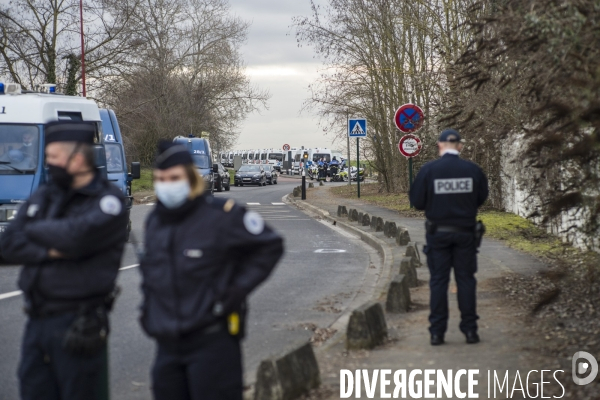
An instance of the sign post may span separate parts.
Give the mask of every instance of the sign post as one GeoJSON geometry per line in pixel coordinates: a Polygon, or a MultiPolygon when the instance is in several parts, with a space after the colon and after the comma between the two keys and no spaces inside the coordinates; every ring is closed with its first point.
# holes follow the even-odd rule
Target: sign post
{"type": "MultiPolygon", "coordinates": [[[[423,111],[419,106],[409,103],[399,107],[394,116],[394,122],[400,131],[408,134],[402,137],[398,145],[400,151],[404,156],[408,158],[409,176],[409,190],[412,185],[413,179],[413,165],[412,158],[419,154],[421,150],[422,144],[421,140],[417,137],[410,134],[418,130],[423,126],[424,120],[424,115],[423,111]]],[[[409,207],[413,208],[412,202],[409,207]]]]}
{"type": "MultiPolygon", "coordinates": [[[[409,189],[412,185],[413,181],[413,162],[412,158],[418,155],[422,148],[422,142],[419,137],[412,134],[407,134],[402,137],[399,142],[398,147],[400,153],[408,159],[409,177],[409,189]]],[[[410,203],[410,207],[413,208],[412,203],[410,203]]]]}
{"type": "MultiPolygon", "coordinates": [[[[357,119],[349,119],[348,128],[348,138],[356,137],[357,149],[357,195],[360,199],[360,161],[359,150],[360,152],[359,140],[362,136],[364,139],[367,135],[367,120],[363,118],[357,119]]],[[[348,178],[350,182],[351,179],[351,175],[348,173],[348,178]]],[[[348,171],[350,173],[350,165],[348,164],[348,171]]]]}

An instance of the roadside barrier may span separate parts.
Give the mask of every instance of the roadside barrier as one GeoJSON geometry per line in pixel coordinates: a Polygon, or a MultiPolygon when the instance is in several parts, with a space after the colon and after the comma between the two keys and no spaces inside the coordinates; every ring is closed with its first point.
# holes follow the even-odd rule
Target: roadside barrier
{"type": "Polygon", "coordinates": [[[291,400],[308,393],[311,390],[318,387],[321,383],[319,367],[311,344],[308,342],[304,342],[280,356],[267,359],[262,361],[258,368],[255,389],[254,400],[291,400]]]}
{"type": "Polygon", "coordinates": [[[400,274],[394,277],[389,286],[386,303],[386,311],[390,313],[405,313],[409,311],[410,303],[411,303],[409,286],[407,280],[406,275],[400,274]]]}
{"type": "Polygon", "coordinates": [[[422,265],[420,254],[417,247],[416,243],[412,242],[408,242],[407,247],[405,252],[405,256],[414,258],[413,259],[414,263],[416,267],[421,267],[422,265]]]}
{"type": "Polygon", "coordinates": [[[406,276],[407,282],[409,288],[413,288],[418,286],[417,274],[414,262],[412,257],[405,257],[401,259],[400,264],[399,273],[406,276]]]}
{"type": "Polygon", "coordinates": [[[387,221],[384,223],[384,227],[383,231],[385,236],[389,238],[395,238],[395,237],[397,233],[397,227],[395,222],[391,222],[387,221]]]}
{"type": "Polygon", "coordinates": [[[351,350],[362,349],[371,349],[384,343],[387,337],[387,326],[383,309],[380,303],[372,302],[368,302],[352,312],[348,323],[346,335],[346,347],[351,350]]]}
{"type": "Polygon", "coordinates": [[[410,237],[409,232],[404,228],[400,227],[397,229],[396,240],[396,244],[399,246],[405,246],[409,244],[410,242],[410,237]]]}

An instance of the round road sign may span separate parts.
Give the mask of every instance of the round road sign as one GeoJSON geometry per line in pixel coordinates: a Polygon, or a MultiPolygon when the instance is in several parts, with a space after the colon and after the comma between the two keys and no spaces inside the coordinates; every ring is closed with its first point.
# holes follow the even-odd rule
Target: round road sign
{"type": "Polygon", "coordinates": [[[414,132],[421,128],[423,124],[424,120],[424,116],[423,112],[421,108],[413,104],[406,104],[400,107],[399,107],[394,116],[394,121],[399,130],[405,133],[409,133],[414,132]]]}
{"type": "Polygon", "coordinates": [[[283,150],[285,151],[289,151],[291,147],[290,146],[289,144],[284,144],[283,146],[283,150]]]}
{"type": "Polygon", "coordinates": [[[411,134],[403,136],[400,140],[398,146],[400,153],[406,157],[411,158],[417,156],[420,152],[422,148],[422,142],[419,137],[411,134]]]}

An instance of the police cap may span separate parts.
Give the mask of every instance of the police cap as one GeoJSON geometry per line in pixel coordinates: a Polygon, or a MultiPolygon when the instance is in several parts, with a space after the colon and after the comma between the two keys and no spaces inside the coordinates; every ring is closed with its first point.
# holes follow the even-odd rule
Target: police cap
{"type": "Polygon", "coordinates": [[[45,131],[46,145],[55,142],[72,142],[93,145],[96,132],[96,122],[72,121],[57,121],[46,124],[45,131]]]}
{"type": "Polygon", "coordinates": [[[185,146],[166,140],[161,140],[158,144],[158,153],[155,162],[155,168],[163,170],[179,165],[193,164],[193,160],[191,154],[185,146]]]}
{"type": "Polygon", "coordinates": [[[439,137],[438,142],[452,142],[456,143],[461,141],[461,137],[459,133],[455,130],[453,129],[446,129],[444,130],[443,130],[439,137]]]}

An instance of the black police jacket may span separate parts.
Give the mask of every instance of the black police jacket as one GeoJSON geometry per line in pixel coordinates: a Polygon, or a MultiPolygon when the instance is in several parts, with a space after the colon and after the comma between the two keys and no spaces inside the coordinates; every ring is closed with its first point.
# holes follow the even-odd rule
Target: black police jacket
{"type": "Polygon", "coordinates": [[[76,310],[83,301],[101,298],[110,293],[114,288],[126,239],[128,219],[123,196],[119,189],[97,174],[89,186],[67,192],[52,184],[43,185],[21,206],[15,219],[8,227],[1,240],[2,254],[7,260],[24,264],[19,277],[19,283],[29,307],[35,312],[56,312],[76,310]],[[48,249],[55,249],[64,254],[66,258],[52,259],[48,257],[48,249]]]}
{"type": "Polygon", "coordinates": [[[479,166],[472,162],[461,159],[458,155],[445,153],[440,159],[425,164],[420,170],[411,187],[410,196],[413,205],[420,210],[425,210],[426,218],[440,225],[466,227],[475,226],[478,208],[484,203],[488,196],[488,182],[487,178],[479,166]]]}
{"type": "Polygon", "coordinates": [[[151,336],[161,339],[172,339],[219,322],[224,317],[213,315],[214,304],[224,299],[228,293],[241,293],[240,301],[269,276],[283,253],[283,239],[266,225],[258,214],[236,205],[233,201],[205,196],[201,196],[174,210],[168,210],[159,203],[147,219],[145,239],[146,251],[140,265],[143,276],[142,286],[144,297],[141,320],[144,330],[151,336]]]}

